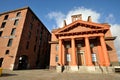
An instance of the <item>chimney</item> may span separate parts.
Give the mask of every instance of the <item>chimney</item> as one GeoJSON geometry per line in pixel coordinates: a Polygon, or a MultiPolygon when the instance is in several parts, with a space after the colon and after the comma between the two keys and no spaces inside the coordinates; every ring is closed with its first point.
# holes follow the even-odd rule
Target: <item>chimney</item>
{"type": "Polygon", "coordinates": [[[88,20],[86,21],[91,22],[92,22],[92,20],[91,16],[88,16],[88,20]]]}
{"type": "Polygon", "coordinates": [[[72,20],[72,22],[76,21],[77,20],[82,20],[82,14],[77,14],[79,15],[73,15],[71,16],[72,20]]]}
{"type": "Polygon", "coordinates": [[[64,28],[67,24],[66,25],[66,20],[64,20],[63,26],[64,28]]]}

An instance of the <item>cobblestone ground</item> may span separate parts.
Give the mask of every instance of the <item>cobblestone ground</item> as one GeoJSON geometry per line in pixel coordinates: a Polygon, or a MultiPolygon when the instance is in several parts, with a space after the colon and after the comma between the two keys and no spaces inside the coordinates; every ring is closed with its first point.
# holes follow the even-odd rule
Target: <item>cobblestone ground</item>
{"type": "Polygon", "coordinates": [[[119,73],[111,74],[96,74],[94,73],[95,74],[90,73],[92,74],[88,73],[90,74],[84,73],[58,73],[54,71],[48,70],[23,70],[13,71],[7,70],[3,70],[2,77],[1,75],[0,80],[120,80],[120,75],[119,73]]]}

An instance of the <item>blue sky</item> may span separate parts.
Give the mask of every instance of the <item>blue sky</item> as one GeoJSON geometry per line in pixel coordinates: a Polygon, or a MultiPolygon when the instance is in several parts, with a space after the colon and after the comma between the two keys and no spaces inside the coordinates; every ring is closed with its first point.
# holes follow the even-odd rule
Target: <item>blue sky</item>
{"type": "MultiPolygon", "coordinates": [[[[120,28],[120,0],[0,0],[0,13],[15,9],[20,8],[27,6],[29,6],[38,17],[45,25],[50,31],[54,28],[61,27],[64,19],[68,22],[67,23],[68,25],[71,21],[70,16],[74,14],[82,14],[83,20],[86,20],[88,16],[90,16],[92,17],[94,22],[105,23],[107,22],[108,23],[111,25],[111,29],[113,36],[118,36],[116,40],[115,39],[115,44],[117,51],[118,55],[120,56],[120,32],[119,34],[120,28]]],[[[120,61],[120,57],[119,58],[120,61]]]]}

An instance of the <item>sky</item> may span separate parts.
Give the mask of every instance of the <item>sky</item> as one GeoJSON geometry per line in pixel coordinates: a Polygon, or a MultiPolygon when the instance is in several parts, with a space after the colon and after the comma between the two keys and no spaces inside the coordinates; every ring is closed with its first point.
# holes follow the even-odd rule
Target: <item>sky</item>
{"type": "Polygon", "coordinates": [[[88,16],[91,16],[93,22],[102,23],[109,23],[111,25],[111,29],[110,27],[113,36],[117,36],[116,40],[113,42],[115,42],[115,46],[117,51],[117,53],[119,56],[119,62],[120,60],[120,32],[119,34],[120,28],[120,0],[0,0],[0,13],[16,9],[21,8],[27,6],[29,6],[37,16],[43,23],[48,29],[50,32],[53,29],[60,27],[63,27],[63,20],[66,20],[67,24],[70,24],[71,22],[71,15],[78,14],[82,14],[82,18],[85,22],[87,20],[88,16]]]}

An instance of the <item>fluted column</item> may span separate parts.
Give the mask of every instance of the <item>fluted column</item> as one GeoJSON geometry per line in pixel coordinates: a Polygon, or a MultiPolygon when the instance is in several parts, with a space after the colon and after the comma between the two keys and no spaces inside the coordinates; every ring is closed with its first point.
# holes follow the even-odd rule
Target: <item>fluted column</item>
{"type": "Polygon", "coordinates": [[[102,48],[105,61],[105,66],[109,66],[110,64],[109,57],[107,51],[106,44],[104,38],[104,36],[100,36],[100,40],[102,48]]]}
{"type": "Polygon", "coordinates": [[[58,58],[58,62],[61,66],[62,64],[62,41],[63,40],[59,39],[59,51],[58,58]]]}
{"type": "Polygon", "coordinates": [[[77,65],[76,60],[76,55],[75,46],[75,42],[74,38],[71,39],[72,51],[72,57],[71,55],[72,59],[72,65],[75,66],[77,65]]]}
{"type": "Polygon", "coordinates": [[[90,45],[88,37],[85,37],[85,39],[86,51],[87,61],[86,62],[88,63],[85,63],[89,66],[92,66],[93,65],[92,62],[92,58],[91,54],[90,45]]]}

